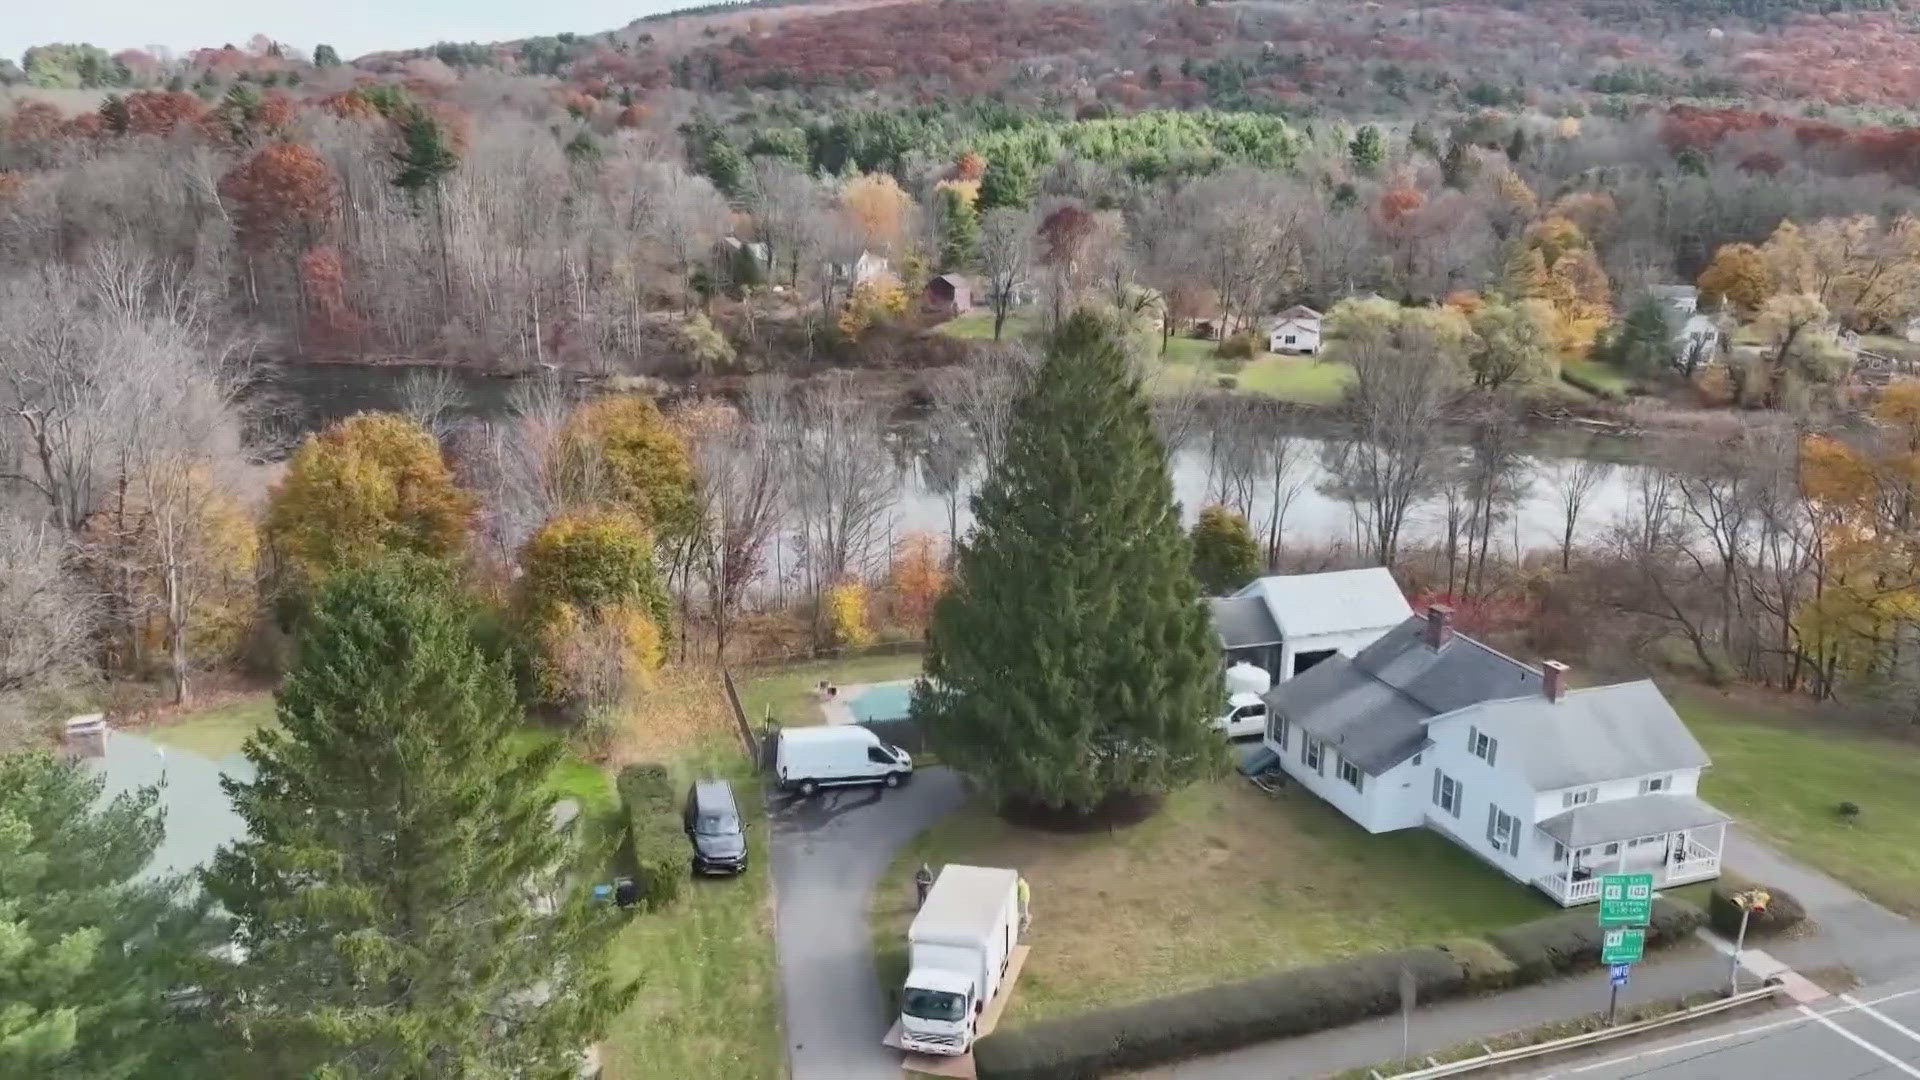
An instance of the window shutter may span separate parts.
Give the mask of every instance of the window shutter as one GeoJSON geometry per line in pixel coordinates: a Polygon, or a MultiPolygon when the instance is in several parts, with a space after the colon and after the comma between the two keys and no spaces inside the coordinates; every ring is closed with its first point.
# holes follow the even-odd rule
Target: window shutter
{"type": "Polygon", "coordinates": [[[1464,785],[1456,781],[1454,787],[1454,804],[1452,812],[1456,819],[1460,818],[1462,808],[1464,804],[1464,785]]]}
{"type": "Polygon", "coordinates": [[[1498,850],[1500,846],[1496,831],[1496,823],[1498,812],[1496,808],[1490,804],[1488,812],[1487,829],[1487,838],[1491,846],[1498,850]]]}
{"type": "Polygon", "coordinates": [[[1470,725],[1469,730],[1468,747],[1470,755],[1477,752],[1477,727],[1470,725]]]}
{"type": "Polygon", "coordinates": [[[1509,833],[1508,854],[1517,856],[1520,832],[1520,820],[1515,816],[1509,833]]]}
{"type": "Polygon", "coordinates": [[[1434,805],[1438,806],[1441,802],[1442,778],[1441,770],[1436,766],[1433,771],[1433,793],[1432,800],[1434,805]]]}
{"type": "Polygon", "coordinates": [[[1488,743],[1488,752],[1486,758],[1487,763],[1491,766],[1495,763],[1497,752],[1497,740],[1489,738],[1488,743]]]}

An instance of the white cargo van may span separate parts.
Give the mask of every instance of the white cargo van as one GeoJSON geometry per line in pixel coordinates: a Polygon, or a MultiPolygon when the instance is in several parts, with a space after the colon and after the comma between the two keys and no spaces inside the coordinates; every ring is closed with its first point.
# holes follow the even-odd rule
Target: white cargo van
{"type": "Polygon", "coordinates": [[[901,1046],[910,1052],[954,1056],[969,1052],[985,1009],[999,989],[1019,937],[1018,874],[1010,869],[949,865],[943,868],[909,930],[910,965],[901,998],[901,1046]]]}
{"type": "Polygon", "coordinates": [[[786,728],[779,733],[774,772],[781,787],[809,796],[824,786],[877,783],[893,788],[912,775],[913,763],[909,753],[882,741],[872,731],[857,725],[832,725],[816,727],[786,728]]]}

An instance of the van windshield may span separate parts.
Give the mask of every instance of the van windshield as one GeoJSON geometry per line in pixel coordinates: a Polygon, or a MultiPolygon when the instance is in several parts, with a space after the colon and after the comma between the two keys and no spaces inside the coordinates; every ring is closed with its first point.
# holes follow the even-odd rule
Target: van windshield
{"type": "Polygon", "coordinates": [[[956,1022],[966,1018],[966,999],[961,995],[949,992],[920,989],[907,987],[903,996],[902,1010],[906,1015],[929,1020],[956,1022]]]}
{"type": "Polygon", "coordinates": [[[695,828],[698,835],[711,836],[731,835],[740,831],[737,818],[729,814],[704,814],[699,816],[695,828]]]}

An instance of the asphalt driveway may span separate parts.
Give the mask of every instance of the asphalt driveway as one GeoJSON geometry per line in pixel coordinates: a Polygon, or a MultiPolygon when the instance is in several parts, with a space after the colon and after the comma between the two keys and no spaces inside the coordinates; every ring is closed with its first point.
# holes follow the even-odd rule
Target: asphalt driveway
{"type": "Polygon", "coordinates": [[[966,796],[960,777],[944,767],[919,770],[910,782],[892,791],[877,786],[830,789],[811,799],[770,795],[771,866],[776,905],[776,952],[780,971],[786,1037],[793,1080],[900,1080],[899,1053],[880,1045],[890,1022],[878,984],[867,915],[873,888],[901,846],[961,805],[966,796]]]}

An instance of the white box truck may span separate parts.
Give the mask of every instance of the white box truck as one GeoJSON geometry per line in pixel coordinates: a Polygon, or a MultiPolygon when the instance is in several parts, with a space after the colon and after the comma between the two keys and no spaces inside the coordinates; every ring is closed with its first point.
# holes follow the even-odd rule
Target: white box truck
{"type": "Polygon", "coordinates": [[[885,742],[867,728],[856,725],[831,725],[781,729],[775,755],[775,774],[781,787],[809,797],[825,786],[877,783],[893,788],[912,776],[913,762],[908,752],[885,742]]]}
{"type": "Polygon", "coordinates": [[[1009,869],[949,865],[943,868],[909,930],[909,972],[903,988],[900,1019],[902,1048],[915,1053],[955,1056],[969,1052],[982,1017],[1000,987],[1019,938],[1020,920],[1017,871],[1009,869]]]}

